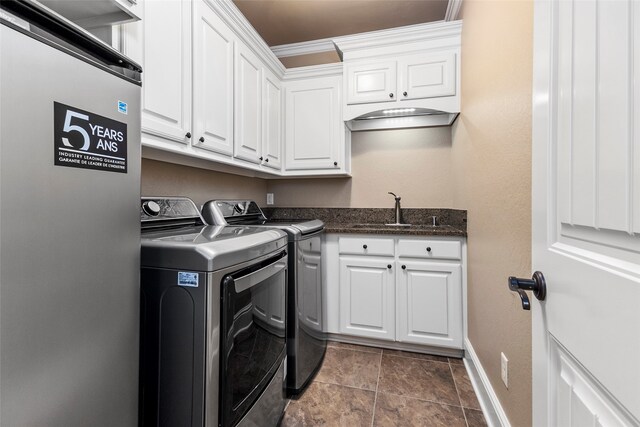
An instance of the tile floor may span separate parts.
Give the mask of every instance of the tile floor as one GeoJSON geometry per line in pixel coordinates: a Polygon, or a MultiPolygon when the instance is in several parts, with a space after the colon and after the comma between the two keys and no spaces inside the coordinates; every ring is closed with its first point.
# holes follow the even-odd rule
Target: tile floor
{"type": "Polygon", "coordinates": [[[307,389],[297,400],[291,400],[287,408],[281,426],[288,427],[343,426],[347,427],[368,426],[421,426],[474,427],[487,426],[462,360],[457,359],[340,343],[330,342],[321,369],[307,389]]]}

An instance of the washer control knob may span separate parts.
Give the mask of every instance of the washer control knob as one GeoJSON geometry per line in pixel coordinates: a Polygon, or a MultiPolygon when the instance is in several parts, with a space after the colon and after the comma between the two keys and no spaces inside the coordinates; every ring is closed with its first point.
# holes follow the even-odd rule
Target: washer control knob
{"type": "Polygon", "coordinates": [[[150,200],[149,201],[145,201],[142,206],[142,209],[145,214],[149,216],[158,216],[160,212],[160,205],[154,201],[150,200]]]}

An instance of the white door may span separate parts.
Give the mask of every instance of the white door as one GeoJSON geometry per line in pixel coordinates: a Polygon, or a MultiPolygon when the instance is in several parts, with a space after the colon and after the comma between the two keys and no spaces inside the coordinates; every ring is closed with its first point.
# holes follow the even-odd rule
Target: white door
{"type": "Polygon", "coordinates": [[[455,348],[462,348],[462,297],[461,268],[459,264],[400,260],[397,264],[397,279],[396,283],[397,293],[397,341],[455,348]]]}
{"type": "Polygon", "coordinates": [[[234,37],[230,30],[207,4],[203,0],[194,1],[193,37],[194,41],[194,77],[193,88],[194,110],[194,128],[192,140],[194,146],[224,154],[231,155],[233,151],[233,59],[234,37]]]}
{"type": "Polygon", "coordinates": [[[399,77],[398,99],[403,100],[448,96],[452,96],[456,94],[456,53],[426,54],[413,55],[405,57],[398,61],[399,77]]]}
{"type": "Polygon", "coordinates": [[[376,259],[340,257],[340,332],[346,334],[391,340],[395,340],[395,288],[393,268],[394,259],[376,259]]]}
{"type": "Polygon", "coordinates": [[[341,98],[342,76],[333,76],[287,82],[286,86],[285,160],[285,170],[307,170],[338,169],[342,167],[342,150],[344,146],[345,128],[341,110],[341,98]]]}
{"type": "Polygon", "coordinates": [[[238,43],[236,50],[235,95],[236,100],[235,111],[235,140],[234,157],[254,163],[259,163],[263,160],[262,155],[262,137],[261,120],[262,110],[261,95],[262,67],[260,59],[243,43],[238,43]]]}
{"type": "Polygon", "coordinates": [[[397,100],[396,89],[396,61],[378,61],[374,63],[348,65],[345,71],[347,87],[347,104],[369,103],[376,102],[388,102],[397,100]]]}
{"type": "Polygon", "coordinates": [[[263,89],[262,122],[263,148],[262,153],[263,161],[263,165],[279,170],[281,167],[281,156],[283,141],[283,99],[280,81],[272,72],[263,67],[263,89]]]}
{"type": "Polygon", "coordinates": [[[141,101],[142,105],[141,111],[142,131],[154,135],[176,142],[187,144],[190,139],[187,135],[192,133],[191,120],[191,0],[179,1],[145,1],[140,4],[138,10],[142,17],[141,22],[127,25],[124,47],[125,54],[140,62],[144,71],[141,101]]]}
{"type": "Polygon", "coordinates": [[[532,217],[533,268],[546,275],[547,295],[544,303],[533,298],[533,421],[535,426],[640,426],[640,214],[640,16],[640,4],[631,0],[607,1],[566,1],[538,1],[535,5],[534,46],[532,217]]]}

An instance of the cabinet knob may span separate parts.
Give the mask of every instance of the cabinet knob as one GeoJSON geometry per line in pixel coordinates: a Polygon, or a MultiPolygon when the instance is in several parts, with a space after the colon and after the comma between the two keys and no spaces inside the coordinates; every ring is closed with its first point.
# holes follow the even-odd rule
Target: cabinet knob
{"type": "Polygon", "coordinates": [[[334,161],[333,165],[336,166],[338,165],[337,161],[334,161]]]}
{"type": "Polygon", "coordinates": [[[406,97],[408,94],[405,90],[403,93],[403,97],[404,95],[406,97]]]}
{"type": "Polygon", "coordinates": [[[389,93],[389,97],[392,98],[394,97],[394,94],[393,93],[389,93]]]}
{"type": "Polygon", "coordinates": [[[262,161],[263,159],[262,155],[260,158],[259,156],[259,160],[262,161]]]}
{"type": "Polygon", "coordinates": [[[392,267],[391,263],[390,265],[389,263],[387,266],[388,269],[391,269],[392,267]]]}
{"type": "Polygon", "coordinates": [[[205,142],[205,138],[201,136],[199,139],[199,142],[203,143],[205,142]]]}
{"type": "Polygon", "coordinates": [[[269,160],[268,158],[264,160],[266,161],[264,162],[267,162],[268,164],[269,160]]]}
{"type": "Polygon", "coordinates": [[[368,246],[365,244],[363,245],[363,249],[365,249],[366,250],[368,246]]]}
{"type": "Polygon", "coordinates": [[[192,135],[191,134],[190,132],[187,132],[185,136],[186,138],[190,139],[192,135]]]}
{"type": "Polygon", "coordinates": [[[427,252],[431,252],[432,248],[431,250],[431,247],[427,247],[426,250],[427,252]]]}
{"type": "Polygon", "coordinates": [[[404,271],[406,269],[406,265],[402,265],[401,267],[404,271]]]}

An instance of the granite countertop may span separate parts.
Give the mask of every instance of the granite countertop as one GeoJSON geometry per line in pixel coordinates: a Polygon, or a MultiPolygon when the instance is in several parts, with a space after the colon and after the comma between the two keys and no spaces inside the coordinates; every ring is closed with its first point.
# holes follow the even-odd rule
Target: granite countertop
{"type": "Polygon", "coordinates": [[[413,224],[409,226],[389,226],[385,225],[394,221],[394,210],[387,208],[264,208],[263,210],[266,216],[271,219],[319,219],[325,222],[325,232],[330,233],[382,234],[393,235],[438,236],[457,236],[466,237],[467,233],[466,221],[467,215],[466,210],[462,210],[442,208],[402,208],[403,223],[413,224]],[[434,215],[437,219],[437,226],[432,226],[434,215]]]}
{"type": "Polygon", "coordinates": [[[418,236],[459,236],[466,237],[466,231],[454,227],[449,225],[441,225],[435,226],[420,224],[408,226],[390,226],[383,224],[344,223],[329,222],[325,224],[325,233],[344,233],[367,234],[411,235],[418,236]]]}

